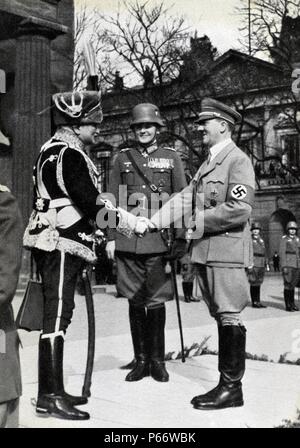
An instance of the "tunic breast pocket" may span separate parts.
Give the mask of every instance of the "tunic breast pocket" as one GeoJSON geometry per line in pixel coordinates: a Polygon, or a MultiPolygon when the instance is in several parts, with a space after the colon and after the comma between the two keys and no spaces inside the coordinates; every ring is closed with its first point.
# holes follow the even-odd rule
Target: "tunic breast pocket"
{"type": "Polygon", "coordinates": [[[163,169],[157,169],[153,171],[153,182],[161,191],[165,191],[169,192],[171,189],[172,180],[171,177],[171,170],[163,169]]]}
{"type": "Polygon", "coordinates": [[[225,189],[225,182],[224,178],[220,178],[214,177],[215,178],[208,179],[205,186],[205,201],[206,207],[213,207],[217,205],[219,203],[221,203],[225,201],[226,194],[225,189]]]}
{"type": "Polygon", "coordinates": [[[135,179],[134,171],[128,169],[123,171],[122,172],[121,174],[122,184],[127,185],[134,185],[135,179]]]}

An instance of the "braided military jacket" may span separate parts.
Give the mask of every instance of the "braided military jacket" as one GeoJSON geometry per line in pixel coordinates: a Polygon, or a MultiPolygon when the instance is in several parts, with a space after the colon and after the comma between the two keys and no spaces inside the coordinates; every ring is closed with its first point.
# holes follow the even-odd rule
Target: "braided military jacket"
{"type": "Polygon", "coordinates": [[[46,251],[61,250],[80,257],[90,262],[96,262],[94,247],[95,243],[94,232],[94,222],[97,213],[102,206],[96,204],[99,193],[97,189],[97,171],[91,160],[83,150],[83,145],[74,132],[68,128],[61,128],[55,134],[42,148],[36,162],[33,173],[34,187],[34,198],[33,211],[30,217],[29,223],[25,231],[23,242],[25,247],[30,249],[37,248],[46,251]]]}

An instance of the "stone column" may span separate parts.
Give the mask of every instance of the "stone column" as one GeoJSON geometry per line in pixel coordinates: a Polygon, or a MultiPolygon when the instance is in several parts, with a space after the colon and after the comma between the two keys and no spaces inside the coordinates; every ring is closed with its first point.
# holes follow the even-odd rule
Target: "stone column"
{"type": "Polygon", "coordinates": [[[32,206],[32,170],[41,146],[46,140],[50,138],[51,128],[50,112],[51,98],[50,63],[50,41],[61,33],[56,27],[49,26],[49,22],[30,17],[21,23],[18,30],[16,46],[15,104],[16,116],[15,138],[13,144],[13,191],[17,198],[22,212],[24,223],[26,225],[32,206]]]}

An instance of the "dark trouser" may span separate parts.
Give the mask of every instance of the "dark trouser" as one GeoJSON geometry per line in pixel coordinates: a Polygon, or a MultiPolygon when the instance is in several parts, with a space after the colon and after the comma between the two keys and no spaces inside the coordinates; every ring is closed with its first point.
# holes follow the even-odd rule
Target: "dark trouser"
{"type": "Polygon", "coordinates": [[[38,270],[41,276],[43,284],[44,302],[44,310],[43,335],[65,332],[70,324],[74,307],[74,295],[77,278],[84,265],[84,261],[78,257],[67,253],[56,250],[52,252],[48,252],[36,250],[34,254],[38,270]]]}
{"type": "Polygon", "coordinates": [[[295,301],[295,288],[291,289],[284,289],[284,297],[286,309],[286,311],[297,311],[300,309],[296,306],[295,301]]]}
{"type": "Polygon", "coordinates": [[[123,252],[116,252],[117,274],[117,288],[121,295],[130,300],[134,306],[152,308],[159,307],[167,301],[173,299],[173,293],[171,281],[171,276],[165,272],[165,262],[163,254],[139,254],[123,252]]]}
{"type": "Polygon", "coordinates": [[[193,282],[188,282],[184,281],[183,280],[182,285],[185,301],[187,302],[191,301],[193,290],[193,282]]]}
{"type": "Polygon", "coordinates": [[[252,303],[256,303],[260,302],[260,286],[258,286],[250,285],[250,289],[251,299],[252,303]]]}

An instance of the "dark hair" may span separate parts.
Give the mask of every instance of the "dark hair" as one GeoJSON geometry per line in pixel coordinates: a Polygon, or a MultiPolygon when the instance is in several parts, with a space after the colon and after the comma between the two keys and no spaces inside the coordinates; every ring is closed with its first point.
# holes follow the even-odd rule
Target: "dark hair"
{"type": "Polygon", "coordinates": [[[230,133],[233,133],[234,131],[234,124],[233,124],[229,122],[223,118],[218,118],[216,119],[220,122],[225,122],[230,133]]]}

